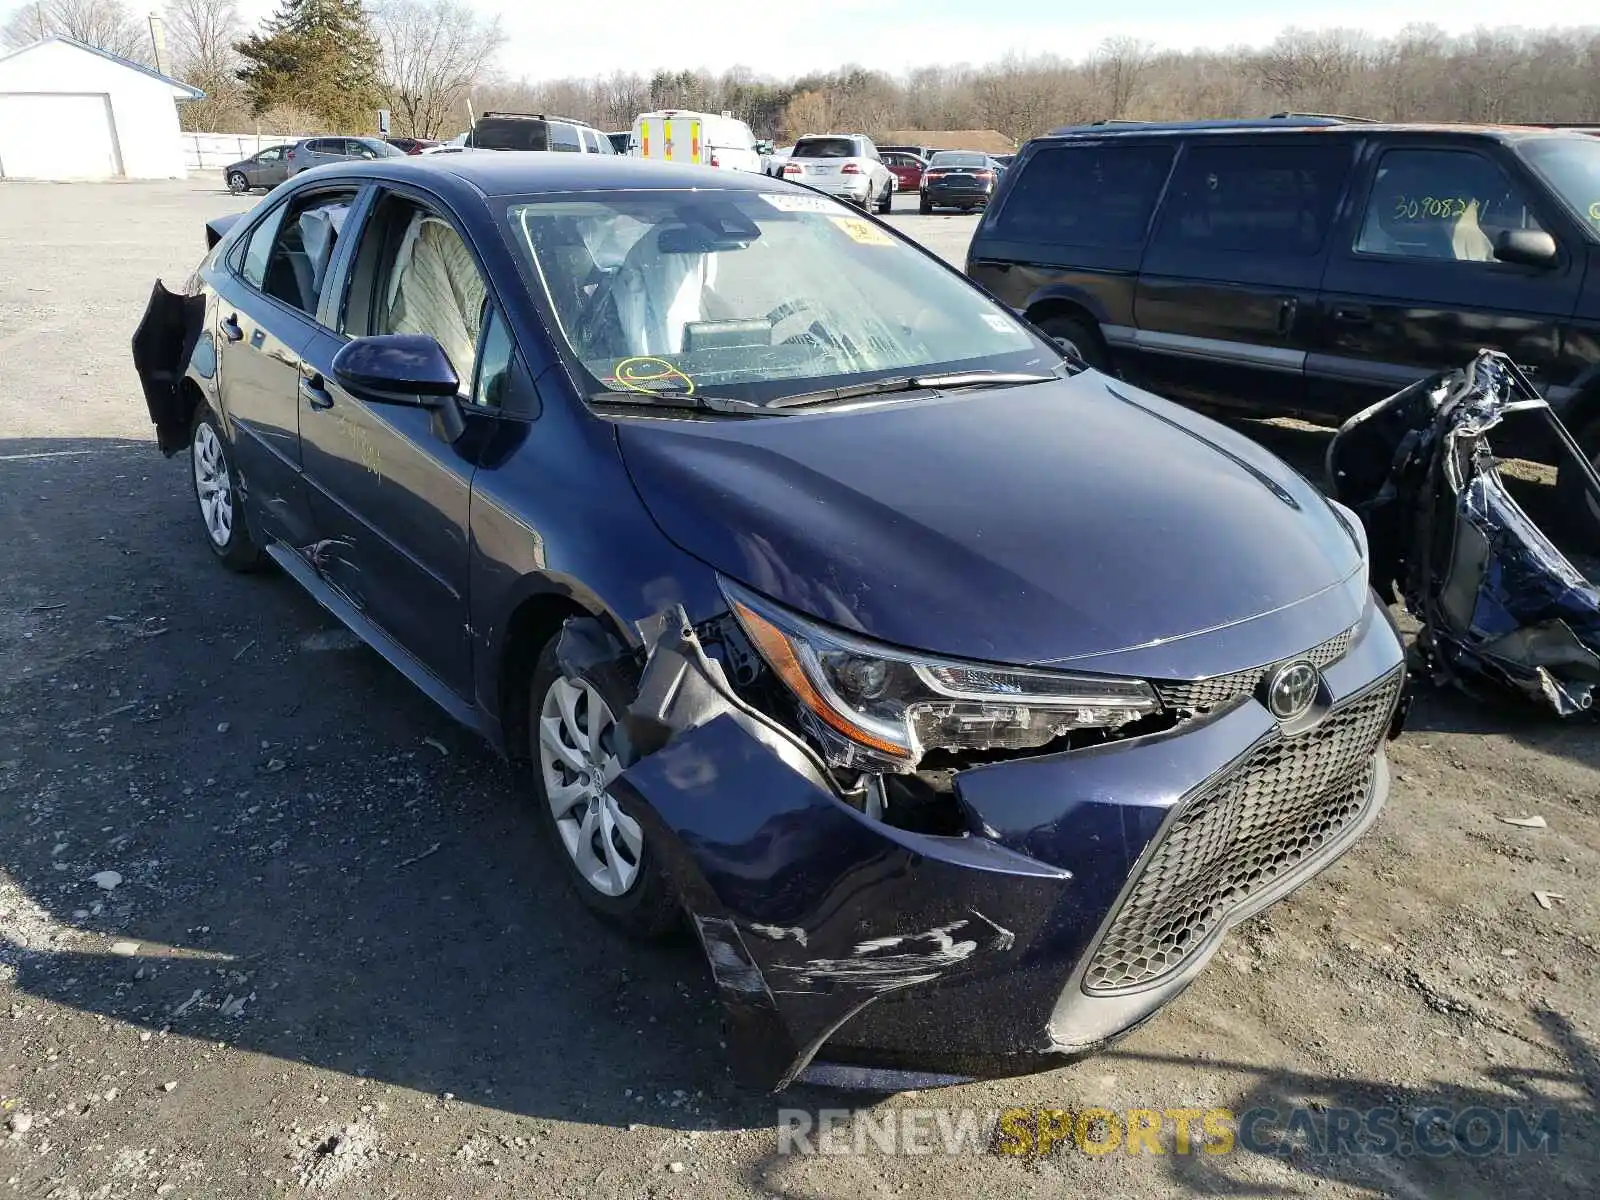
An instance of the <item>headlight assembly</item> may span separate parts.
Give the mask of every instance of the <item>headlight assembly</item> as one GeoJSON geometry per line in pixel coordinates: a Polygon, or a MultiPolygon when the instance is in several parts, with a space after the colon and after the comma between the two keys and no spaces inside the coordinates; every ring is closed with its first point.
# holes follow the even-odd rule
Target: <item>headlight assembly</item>
{"type": "Polygon", "coordinates": [[[823,626],[777,605],[724,578],[720,583],[739,623],[757,651],[827,735],[835,765],[909,771],[927,750],[1019,750],[1040,747],[1075,730],[1116,728],[1161,708],[1153,688],[1143,681],[981,664],[910,654],[823,626]]]}

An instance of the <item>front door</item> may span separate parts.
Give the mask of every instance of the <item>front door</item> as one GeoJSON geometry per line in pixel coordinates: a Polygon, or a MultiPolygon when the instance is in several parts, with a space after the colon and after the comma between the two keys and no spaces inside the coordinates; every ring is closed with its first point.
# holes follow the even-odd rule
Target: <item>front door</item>
{"type": "Polygon", "coordinates": [[[1279,139],[1211,145],[1189,144],[1179,160],[1143,262],[1135,300],[1135,371],[1155,391],[1188,402],[1241,408],[1253,412],[1292,412],[1304,403],[1304,366],[1335,203],[1350,173],[1354,148],[1349,140],[1279,139]]]}
{"type": "Polygon", "coordinates": [[[482,273],[458,230],[436,211],[398,194],[384,194],[372,207],[353,257],[345,310],[314,337],[305,355],[299,390],[307,476],[319,537],[312,564],[418,661],[458,695],[472,694],[467,598],[469,509],[473,471],[472,451],[490,418],[472,400],[486,303],[482,273]],[[461,381],[461,407],[470,428],[454,444],[442,438],[427,410],[363,400],[339,384],[331,360],[350,337],[388,333],[426,333],[442,343],[461,381]]]}
{"type": "Polygon", "coordinates": [[[303,192],[270,212],[257,224],[217,276],[216,342],[221,407],[231,430],[235,458],[253,510],[265,526],[261,533],[298,545],[309,535],[313,526],[303,486],[297,391],[302,354],[317,328],[315,316],[333,244],[319,234],[347,211],[356,193],[351,187],[303,192]]]}
{"type": "Polygon", "coordinates": [[[1585,265],[1569,223],[1519,165],[1496,146],[1419,140],[1375,145],[1361,172],[1363,182],[1325,274],[1307,375],[1312,408],[1327,416],[1342,418],[1436,370],[1464,365],[1483,347],[1502,349],[1537,376],[1560,361],[1562,328],[1576,308],[1585,265]],[[1493,251],[1495,235],[1506,229],[1545,229],[1555,237],[1560,252],[1554,266],[1535,267],[1498,262],[1493,251]]]}

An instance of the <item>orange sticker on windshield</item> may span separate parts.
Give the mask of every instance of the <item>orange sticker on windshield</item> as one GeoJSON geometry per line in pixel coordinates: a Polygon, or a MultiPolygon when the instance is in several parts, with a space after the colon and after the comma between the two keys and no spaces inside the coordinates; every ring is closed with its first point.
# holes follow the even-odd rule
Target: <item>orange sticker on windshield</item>
{"type": "Polygon", "coordinates": [[[664,359],[645,356],[638,356],[619,361],[613,369],[613,379],[604,381],[626,390],[647,393],[666,390],[680,391],[687,395],[694,392],[694,380],[664,359]]]}
{"type": "Polygon", "coordinates": [[[891,246],[895,244],[893,239],[884,231],[865,219],[854,217],[830,217],[830,220],[855,242],[865,245],[882,246],[891,246]]]}

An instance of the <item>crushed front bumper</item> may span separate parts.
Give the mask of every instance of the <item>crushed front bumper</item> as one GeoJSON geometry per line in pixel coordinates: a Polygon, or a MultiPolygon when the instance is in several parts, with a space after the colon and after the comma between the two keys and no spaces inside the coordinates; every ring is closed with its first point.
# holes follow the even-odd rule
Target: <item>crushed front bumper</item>
{"type": "Polygon", "coordinates": [[[777,1090],[796,1080],[950,1079],[1023,1071],[1099,1047],[1152,1015],[1196,977],[1230,926],[1298,887],[1338,857],[1375,818],[1387,794],[1384,734],[1392,732],[1404,682],[1402,650],[1393,625],[1371,605],[1341,657],[1322,668],[1322,693],[1311,717],[1287,731],[1253,698],[1169,732],[1067,753],[972,767],[955,775],[954,786],[974,832],[954,837],[916,833],[874,820],[842,801],[821,764],[798,739],[740,701],[683,621],[646,640],[652,648],[628,727],[639,735],[612,793],[643,826],[694,924],[728,1014],[734,1065],[746,1084],[777,1090]]]}

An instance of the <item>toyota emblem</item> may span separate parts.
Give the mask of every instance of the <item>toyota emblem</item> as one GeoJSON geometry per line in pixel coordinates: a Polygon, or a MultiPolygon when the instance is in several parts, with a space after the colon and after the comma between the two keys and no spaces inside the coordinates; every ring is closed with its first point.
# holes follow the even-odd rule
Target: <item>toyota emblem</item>
{"type": "Polygon", "coordinates": [[[1320,677],[1316,667],[1308,661],[1298,660],[1279,667],[1271,676],[1266,691],[1268,708],[1279,721],[1291,721],[1303,715],[1311,706],[1319,691],[1320,677]]]}

